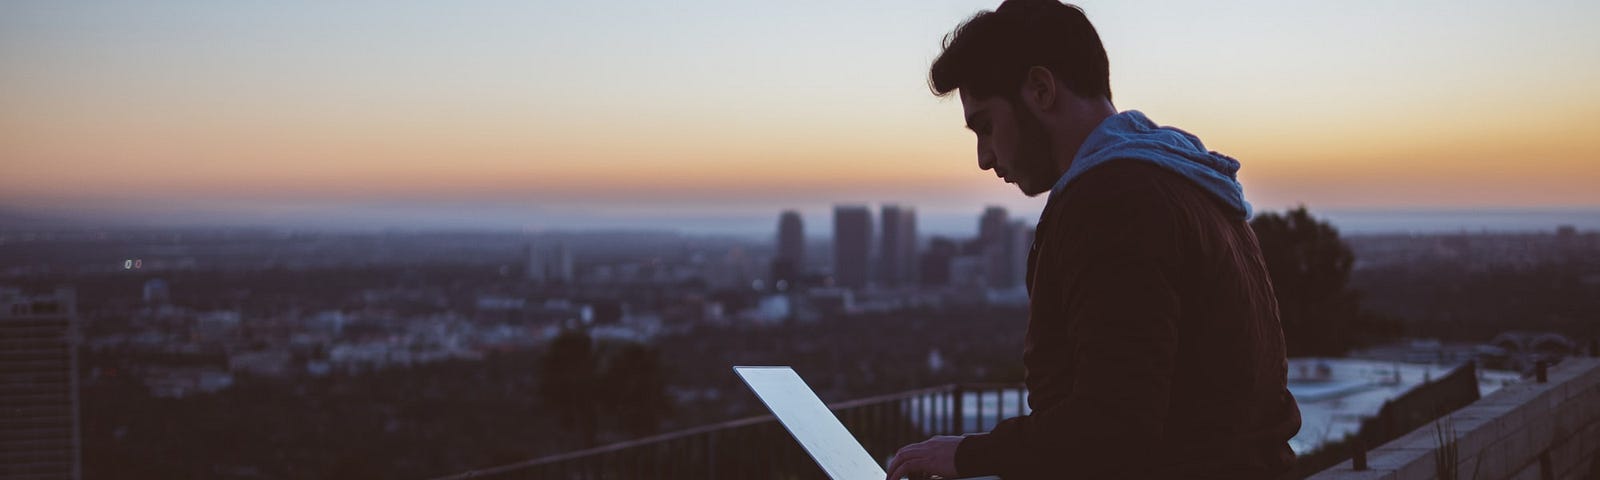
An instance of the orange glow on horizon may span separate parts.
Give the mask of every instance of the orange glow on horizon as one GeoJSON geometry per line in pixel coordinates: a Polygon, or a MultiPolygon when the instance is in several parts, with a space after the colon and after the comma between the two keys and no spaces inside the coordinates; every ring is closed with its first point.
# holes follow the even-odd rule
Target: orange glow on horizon
{"type": "MultiPolygon", "coordinates": [[[[663,11],[621,20],[571,5],[573,18],[614,19],[574,27],[514,6],[502,14],[423,20],[400,11],[378,14],[368,26],[338,25],[319,7],[259,18],[226,8],[157,2],[132,12],[110,4],[68,8],[22,8],[0,22],[0,161],[0,204],[111,204],[126,199],[167,199],[174,202],[536,201],[567,204],[805,202],[886,199],[911,203],[1015,197],[1015,190],[976,169],[971,135],[960,128],[959,103],[930,96],[922,82],[939,39],[956,20],[994,2],[905,10],[852,6],[840,11],[754,5],[748,21],[663,11]],[[815,36],[817,21],[851,34],[815,36]]],[[[1209,147],[1241,159],[1247,198],[1258,206],[1600,206],[1600,59],[1600,45],[1587,39],[1594,5],[1464,6],[1446,12],[1398,3],[1352,30],[1348,9],[1317,6],[1228,9],[1171,3],[1158,13],[1113,2],[1084,1],[1110,52],[1117,105],[1198,134],[1209,147]],[[1480,35],[1491,24],[1499,37],[1480,35]]]]}

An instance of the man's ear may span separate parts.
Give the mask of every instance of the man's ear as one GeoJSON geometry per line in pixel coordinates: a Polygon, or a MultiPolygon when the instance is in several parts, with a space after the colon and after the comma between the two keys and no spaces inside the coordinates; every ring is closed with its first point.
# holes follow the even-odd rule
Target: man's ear
{"type": "Polygon", "coordinates": [[[1021,87],[1020,97],[1025,105],[1036,113],[1042,113],[1056,109],[1059,92],[1058,85],[1053,74],[1046,68],[1039,66],[1034,66],[1029,68],[1021,87]]]}

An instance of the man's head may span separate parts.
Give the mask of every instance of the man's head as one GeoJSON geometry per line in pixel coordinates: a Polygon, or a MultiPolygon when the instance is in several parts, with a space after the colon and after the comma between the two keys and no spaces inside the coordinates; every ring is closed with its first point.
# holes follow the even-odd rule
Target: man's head
{"type": "Polygon", "coordinates": [[[944,38],[944,50],[930,68],[930,88],[941,97],[959,89],[968,127],[977,134],[979,166],[984,170],[994,169],[997,175],[1016,184],[1027,196],[1046,192],[1066,169],[1085,136],[1116,110],[1111,105],[1107,56],[1096,31],[1079,8],[1052,0],[1007,0],[994,11],[979,12],[944,38]]]}

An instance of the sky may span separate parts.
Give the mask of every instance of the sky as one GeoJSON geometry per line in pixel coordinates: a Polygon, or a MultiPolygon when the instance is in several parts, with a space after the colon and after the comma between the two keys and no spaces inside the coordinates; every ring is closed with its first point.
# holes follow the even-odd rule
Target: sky
{"type": "MultiPolygon", "coordinates": [[[[669,2],[425,1],[91,1],[7,1],[0,5],[0,209],[154,222],[292,223],[326,225],[554,228],[647,225],[772,229],[779,209],[800,208],[819,227],[833,203],[910,204],[926,217],[971,223],[984,205],[1004,205],[1024,219],[1043,206],[976,168],[974,137],[962,127],[958,100],[934,98],[926,88],[926,71],[946,31],[994,1],[917,0],[772,2],[687,0],[669,2]]],[[[1262,211],[1304,204],[1315,212],[1456,211],[1600,211],[1600,37],[1588,24],[1600,15],[1600,2],[1372,1],[1322,2],[1081,1],[1110,55],[1115,104],[1199,135],[1209,147],[1240,159],[1247,198],[1262,211]]]]}

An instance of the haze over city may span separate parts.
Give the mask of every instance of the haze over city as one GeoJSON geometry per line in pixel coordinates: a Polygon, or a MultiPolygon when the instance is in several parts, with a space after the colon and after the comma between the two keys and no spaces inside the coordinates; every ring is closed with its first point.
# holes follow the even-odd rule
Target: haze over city
{"type": "MultiPolygon", "coordinates": [[[[953,21],[993,2],[476,2],[464,4],[280,2],[246,5],[176,2],[10,2],[0,17],[0,210],[26,217],[66,217],[120,223],[263,225],[381,228],[680,228],[766,234],[778,209],[800,208],[820,226],[831,203],[894,202],[918,206],[928,231],[965,231],[982,205],[999,204],[1028,216],[1043,204],[976,170],[971,137],[960,125],[960,103],[928,94],[925,70],[953,21]]],[[[1304,204],[1358,230],[1549,229],[1558,223],[1600,227],[1600,123],[1600,43],[1585,24],[1600,13],[1594,2],[1371,2],[1316,4],[1246,1],[1204,5],[1082,1],[1106,41],[1117,108],[1143,110],[1159,123],[1183,126],[1206,139],[1208,147],[1241,158],[1247,198],[1261,211],[1304,204]],[[1460,221],[1438,221],[1437,211],[1453,212],[1460,221]]]]}

